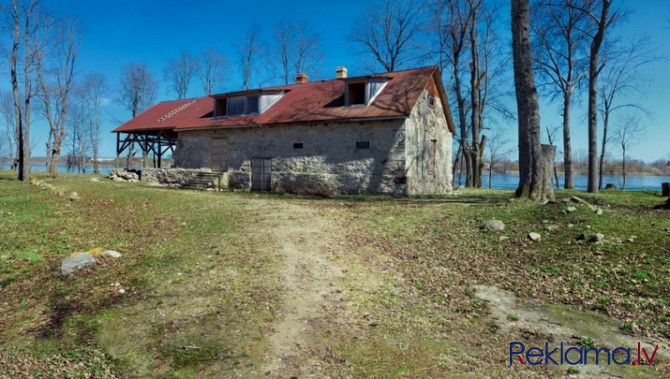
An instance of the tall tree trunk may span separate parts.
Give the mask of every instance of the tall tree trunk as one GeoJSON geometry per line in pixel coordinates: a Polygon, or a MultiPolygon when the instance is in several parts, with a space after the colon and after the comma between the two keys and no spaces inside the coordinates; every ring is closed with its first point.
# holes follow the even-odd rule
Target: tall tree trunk
{"type": "Polygon", "coordinates": [[[626,161],[626,147],[624,143],[622,143],[622,191],[626,189],[627,170],[626,161]]]}
{"type": "Polygon", "coordinates": [[[591,44],[589,62],[589,83],[588,106],[588,176],[587,191],[591,193],[597,193],[598,189],[596,185],[597,165],[597,91],[598,75],[601,68],[598,61],[601,46],[604,39],[605,30],[609,22],[608,17],[609,7],[612,0],[602,0],[602,4],[601,13],[598,24],[598,28],[591,44]]]}
{"type": "Polygon", "coordinates": [[[574,189],[574,180],[573,163],[571,150],[570,119],[571,92],[570,90],[564,94],[563,115],[563,145],[564,153],[563,151],[564,169],[564,189],[574,189]]]}
{"type": "Polygon", "coordinates": [[[476,23],[478,11],[478,4],[470,3],[471,11],[470,15],[471,19],[471,25],[469,29],[470,51],[472,60],[470,64],[470,108],[471,116],[470,120],[471,124],[471,141],[472,145],[470,151],[472,171],[472,187],[481,188],[481,163],[482,149],[480,149],[479,137],[481,130],[480,116],[481,112],[480,93],[481,76],[480,76],[478,42],[476,23]]]}
{"type": "Polygon", "coordinates": [[[541,181],[542,183],[540,187],[541,192],[539,198],[542,201],[555,201],[552,182],[553,184],[552,177],[555,165],[555,153],[556,147],[552,145],[543,145],[540,146],[542,151],[541,162],[541,181]]]}
{"type": "Polygon", "coordinates": [[[598,172],[599,174],[598,189],[601,190],[603,189],[603,172],[604,162],[606,151],[607,138],[608,130],[609,112],[605,112],[603,119],[603,134],[601,148],[601,152],[599,162],[599,168],[598,172]]]}
{"type": "Polygon", "coordinates": [[[511,0],[512,39],[513,43],[514,78],[518,113],[519,147],[519,164],[520,174],[519,185],[516,192],[517,197],[528,196],[533,200],[539,200],[542,192],[540,188],[541,184],[540,172],[541,160],[539,100],[534,78],[532,53],[530,39],[530,15],[529,0],[511,0]]]}

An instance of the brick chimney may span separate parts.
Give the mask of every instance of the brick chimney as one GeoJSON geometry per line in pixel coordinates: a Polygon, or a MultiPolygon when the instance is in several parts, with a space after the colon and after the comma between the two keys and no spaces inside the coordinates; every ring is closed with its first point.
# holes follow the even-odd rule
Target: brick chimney
{"type": "Polygon", "coordinates": [[[339,66],[336,70],[336,79],[343,79],[347,78],[347,68],[343,66],[339,66]]]}
{"type": "Polygon", "coordinates": [[[307,75],[303,73],[300,73],[296,75],[296,84],[304,84],[308,82],[308,77],[307,75]]]}

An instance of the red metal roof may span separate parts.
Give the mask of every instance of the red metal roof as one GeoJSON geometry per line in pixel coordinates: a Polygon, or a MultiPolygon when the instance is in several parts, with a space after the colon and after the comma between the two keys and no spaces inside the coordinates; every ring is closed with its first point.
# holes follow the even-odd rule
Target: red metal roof
{"type": "MultiPolygon", "coordinates": [[[[407,118],[430,78],[434,78],[439,88],[442,101],[446,101],[437,66],[367,76],[389,78],[390,80],[370,105],[366,106],[344,107],[344,88],[346,82],[357,78],[339,79],[265,88],[261,90],[285,91],[284,96],[262,114],[237,116],[213,117],[215,98],[226,95],[209,96],[194,99],[160,102],[112,131],[116,133],[148,132],[166,129],[179,131],[191,129],[273,125],[295,123],[403,117],[407,118]]],[[[448,106],[445,102],[444,107],[450,129],[453,133],[453,123],[448,106]]],[[[257,92],[257,89],[235,93],[240,94],[257,92]]]]}

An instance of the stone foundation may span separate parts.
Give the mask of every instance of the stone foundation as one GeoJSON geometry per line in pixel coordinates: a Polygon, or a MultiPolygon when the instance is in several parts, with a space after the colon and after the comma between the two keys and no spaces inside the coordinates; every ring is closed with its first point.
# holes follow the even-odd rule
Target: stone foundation
{"type": "Polygon", "coordinates": [[[211,172],[211,170],[203,169],[180,169],[146,168],[142,170],[141,182],[148,185],[175,187],[179,187],[194,180],[199,172],[211,172]]]}

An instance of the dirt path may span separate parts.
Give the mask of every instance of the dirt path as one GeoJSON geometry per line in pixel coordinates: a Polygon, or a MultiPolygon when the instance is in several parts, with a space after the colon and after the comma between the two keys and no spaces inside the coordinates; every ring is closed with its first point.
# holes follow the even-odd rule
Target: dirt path
{"type": "Polygon", "coordinates": [[[298,204],[283,204],[279,207],[269,206],[263,210],[270,213],[267,219],[272,221],[269,229],[276,244],[275,249],[285,259],[282,278],[284,289],[279,321],[274,326],[270,349],[266,355],[266,364],[261,371],[273,377],[294,377],[314,374],[318,369],[318,363],[310,361],[310,352],[318,342],[317,330],[326,317],[331,304],[337,301],[339,291],[336,285],[337,279],[342,276],[342,270],[329,256],[331,239],[338,234],[332,232],[332,225],[314,209],[298,204]]]}

